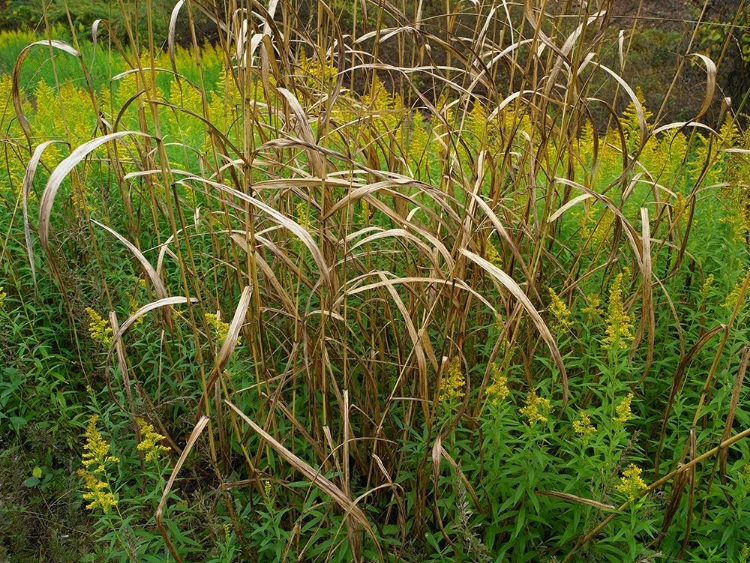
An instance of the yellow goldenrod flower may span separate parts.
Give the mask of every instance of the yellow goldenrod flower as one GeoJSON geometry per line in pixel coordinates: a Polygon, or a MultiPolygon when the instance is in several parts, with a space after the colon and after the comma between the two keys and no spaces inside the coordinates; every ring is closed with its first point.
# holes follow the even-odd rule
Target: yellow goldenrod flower
{"type": "Polygon", "coordinates": [[[296,209],[297,218],[297,222],[304,230],[308,231],[312,224],[309,212],[308,203],[302,202],[297,204],[296,209]]]}
{"type": "Polygon", "coordinates": [[[120,459],[110,454],[110,447],[99,432],[97,427],[98,415],[91,415],[85,434],[86,440],[82,457],[82,463],[85,468],[79,469],[78,474],[83,478],[87,492],[83,494],[83,499],[91,501],[86,507],[91,510],[100,508],[105,515],[112,507],[116,506],[118,502],[111,491],[106,479],[106,463],[118,463],[120,459]]]}
{"type": "Polygon", "coordinates": [[[477,99],[476,99],[471,111],[469,113],[467,121],[468,129],[472,134],[475,140],[482,143],[486,141],[487,137],[488,123],[488,112],[482,103],[477,99]]]}
{"type": "Polygon", "coordinates": [[[616,409],[616,415],[613,419],[615,423],[620,424],[624,424],[628,421],[634,417],[631,410],[631,403],[634,396],[633,393],[629,393],[617,406],[616,409]]]}
{"type": "MultiPolygon", "coordinates": [[[[229,329],[229,323],[222,321],[218,312],[216,313],[218,314],[206,313],[204,317],[208,325],[214,330],[214,334],[219,343],[223,343],[227,337],[229,329]]],[[[241,342],[238,336],[237,345],[241,342]]]]}
{"type": "Polygon", "coordinates": [[[371,217],[370,212],[370,206],[368,201],[364,198],[360,199],[361,204],[360,221],[363,223],[367,223],[371,217]]]}
{"type": "MultiPolygon", "coordinates": [[[[129,313],[131,316],[136,312],[137,312],[140,307],[136,299],[133,295],[129,295],[129,313]]],[[[137,326],[137,325],[141,324],[145,317],[141,315],[133,324],[133,326],[137,326]]]]}
{"type": "Polygon", "coordinates": [[[646,484],[640,476],[643,471],[634,464],[630,464],[628,468],[624,471],[619,483],[616,487],[617,490],[622,493],[627,495],[629,500],[633,501],[643,489],[647,488],[646,484]]]}
{"type": "MultiPolygon", "coordinates": [[[[631,101],[622,114],[619,120],[627,138],[629,147],[633,147],[640,137],[640,118],[634,102],[631,101]]],[[[636,87],[636,97],[641,107],[642,114],[647,122],[653,115],[645,106],[645,97],[640,87],[636,87]]]]}
{"type": "Polygon", "coordinates": [[[494,323],[494,327],[498,332],[502,332],[504,327],[504,321],[502,315],[496,311],[495,316],[494,323]]]}
{"type": "Polygon", "coordinates": [[[569,309],[565,303],[552,288],[547,288],[551,299],[550,307],[550,311],[554,318],[552,325],[553,330],[557,332],[562,332],[570,329],[572,323],[570,319],[571,313],[569,309]]]}
{"type": "Polygon", "coordinates": [[[731,206],[727,206],[726,213],[719,221],[729,225],[732,232],[732,241],[739,243],[744,243],[746,239],[747,233],[750,228],[750,220],[744,207],[741,201],[737,201],[736,196],[731,206]]]}
{"type": "Polygon", "coordinates": [[[78,475],[82,477],[87,491],[83,495],[83,499],[92,501],[85,507],[90,510],[95,510],[98,506],[104,514],[107,514],[111,508],[117,506],[118,502],[113,493],[109,490],[109,485],[105,482],[100,480],[93,474],[83,469],[78,469],[78,475]]]}
{"type": "Polygon", "coordinates": [[[486,246],[486,257],[489,262],[499,268],[502,268],[503,263],[502,258],[495,247],[491,242],[487,241],[486,246]]]}
{"type": "Polygon", "coordinates": [[[139,418],[137,422],[141,432],[141,442],[137,445],[137,450],[145,452],[145,460],[150,461],[158,458],[161,452],[166,452],[170,449],[162,445],[162,441],[166,439],[164,436],[156,432],[153,425],[139,418]]]}
{"type": "Polygon", "coordinates": [[[591,235],[591,239],[594,247],[598,247],[606,243],[609,239],[613,226],[615,217],[613,213],[606,209],[597,223],[591,235]]]}
{"type": "Polygon", "coordinates": [[[497,365],[493,365],[492,370],[492,381],[490,385],[487,389],[487,394],[492,404],[497,405],[508,397],[510,392],[507,384],[508,380],[506,376],[503,375],[501,370],[497,365]]]}
{"type": "Polygon", "coordinates": [[[537,397],[535,390],[532,390],[527,394],[526,405],[520,409],[520,413],[528,419],[528,422],[531,426],[537,422],[547,422],[549,412],[551,409],[551,404],[549,399],[537,397]]]}
{"type": "Polygon", "coordinates": [[[460,399],[464,395],[465,380],[461,368],[461,360],[459,356],[455,356],[451,362],[449,367],[447,376],[442,381],[441,394],[442,400],[460,399]]]}
{"type": "Polygon", "coordinates": [[[578,151],[583,159],[588,158],[593,154],[594,138],[594,128],[591,120],[587,120],[581,128],[578,140],[578,151]]]}
{"type": "Polygon", "coordinates": [[[586,210],[580,216],[579,222],[581,239],[588,239],[592,234],[589,228],[589,224],[590,218],[588,210],[586,210]]]}
{"type": "Polygon", "coordinates": [[[90,318],[89,325],[89,333],[92,339],[107,347],[112,343],[113,335],[112,329],[107,320],[106,320],[94,310],[91,308],[85,308],[86,311],[90,318]]]}
{"type": "Polygon", "coordinates": [[[686,221],[685,212],[687,208],[687,200],[681,192],[677,192],[674,203],[672,207],[673,214],[674,220],[678,225],[683,225],[686,221]]]}
{"type": "Polygon", "coordinates": [[[714,274],[709,274],[706,278],[701,288],[701,300],[704,301],[707,299],[709,293],[712,288],[714,280],[715,279],[714,274]]]}
{"type": "Polygon", "coordinates": [[[7,296],[7,295],[4,290],[4,286],[0,286],[0,309],[2,309],[4,305],[4,301],[7,296]]]}
{"type": "Polygon", "coordinates": [[[580,411],[579,416],[573,423],[573,427],[575,432],[580,435],[585,439],[591,434],[596,433],[596,426],[591,423],[590,417],[585,411],[580,411]]]}
{"type": "Polygon", "coordinates": [[[587,302],[587,306],[582,309],[582,312],[592,318],[599,316],[602,312],[601,307],[601,301],[598,295],[594,294],[589,294],[586,298],[587,302]]]}
{"type": "Polygon", "coordinates": [[[407,145],[408,158],[409,165],[413,167],[414,172],[418,171],[426,156],[430,139],[427,131],[424,125],[422,115],[420,111],[417,110],[412,112],[410,126],[406,132],[409,136],[408,145],[405,138],[403,143],[407,145]]]}
{"type": "Polygon", "coordinates": [[[632,328],[632,320],[629,314],[625,311],[623,302],[622,289],[624,274],[629,272],[626,267],[624,272],[619,273],[615,279],[610,290],[610,294],[608,308],[607,326],[606,331],[607,335],[603,344],[604,348],[616,350],[621,349],[627,349],[628,343],[633,340],[632,328]]]}
{"type": "MultiPolygon", "coordinates": [[[[728,294],[722,306],[732,312],[736,306],[740,296],[744,282],[744,277],[737,282],[732,291],[728,294]]],[[[740,310],[744,304],[744,303],[740,305],[740,310]]]]}
{"type": "Polygon", "coordinates": [[[104,439],[97,428],[98,415],[91,415],[85,434],[86,440],[82,457],[82,462],[86,469],[93,474],[102,473],[106,472],[105,463],[118,463],[119,459],[117,457],[110,455],[110,446],[104,439]]]}
{"type": "Polygon", "coordinates": [[[86,193],[85,186],[81,182],[74,179],[71,183],[71,201],[76,212],[80,217],[86,209],[86,193]]]}

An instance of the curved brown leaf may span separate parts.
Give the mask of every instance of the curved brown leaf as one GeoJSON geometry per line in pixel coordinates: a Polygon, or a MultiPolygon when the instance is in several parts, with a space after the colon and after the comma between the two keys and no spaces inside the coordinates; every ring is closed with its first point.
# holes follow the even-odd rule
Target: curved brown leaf
{"type": "Polygon", "coordinates": [[[511,292],[522,305],[529,315],[543,339],[547,344],[550,350],[551,355],[560,372],[563,389],[563,406],[567,405],[569,391],[568,390],[568,380],[567,375],[561,355],[551,332],[542,318],[531,302],[523,291],[513,279],[501,269],[486,260],[462,247],[460,252],[487,272],[511,292]]]}
{"type": "Polygon", "coordinates": [[[79,146],[66,158],[60,163],[50,175],[39,205],[39,225],[40,241],[45,251],[49,251],[48,243],[49,239],[50,217],[55,198],[63,181],[74,168],[95,149],[108,142],[128,135],[149,136],[141,131],[123,131],[105,135],[91,140],[79,146]]]}
{"type": "Polygon", "coordinates": [[[57,40],[43,40],[41,41],[33,42],[22,49],[17,58],[13,69],[12,78],[12,96],[17,118],[28,140],[30,136],[30,125],[24,114],[22,109],[19,79],[20,81],[20,72],[22,64],[32,47],[41,45],[56,48],[79,58],[80,53],[67,43],[57,40]]]}
{"type": "Polygon", "coordinates": [[[32,276],[33,285],[36,289],[36,275],[33,248],[30,231],[30,225],[28,213],[28,202],[36,171],[44,150],[54,143],[69,144],[64,141],[55,140],[51,140],[42,143],[36,148],[26,168],[23,183],[23,210],[24,232],[26,245],[32,276]]]}

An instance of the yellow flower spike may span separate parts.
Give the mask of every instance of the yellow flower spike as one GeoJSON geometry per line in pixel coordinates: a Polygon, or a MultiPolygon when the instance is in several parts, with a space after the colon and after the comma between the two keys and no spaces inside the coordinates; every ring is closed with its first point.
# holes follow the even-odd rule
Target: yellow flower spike
{"type": "Polygon", "coordinates": [[[565,303],[552,288],[547,288],[551,299],[551,301],[549,309],[554,318],[552,324],[552,328],[557,332],[563,332],[570,329],[572,323],[570,319],[571,313],[569,309],[565,303]]]}
{"type": "Polygon", "coordinates": [[[476,99],[468,117],[468,129],[472,134],[477,142],[484,143],[487,138],[488,122],[487,118],[489,114],[483,104],[477,99],[476,99]]]}
{"type": "Polygon", "coordinates": [[[579,221],[581,239],[587,239],[592,235],[591,231],[589,227],[590,217],[587,211],[581,214],[579,221]]]}
{"type": "Polygon", "coordinates": [[[589,294],[586,298],[588,305],[582,309],[582,312],[592,318],[596,317],[602,314],[601,305],[601,301],[598,295],[594,294],[589,294]]]}
{"type": "Polygon", "coordinates": [[[82,456],[82,462],[88,472],[93,474],[106,473],[105,463],[118,463],[119,459],[117,457],[110,455],[110,447],[99,432],[97,427],[98,415],[91,416],[85,432],[86,442],[84,446],[84,452],[82,456]]]}
{"type": "Polygon", "coordinates": [[[610,210],[605,210],[603,214],[597,222],[591,235],[592,245],[595,248],[599,247],[607,242],[609,239],[613,229],[614,219],[614,215],[610,210]]]}
{"type": "Polygon", "coordinates": [[[164,436],[156,432],[152,424],[148,423],[144,419],[138,418],[137,421],[141,434],[141,441],[136,450],[145,452],[145,461],[158,460],[160,453],[166,452],[170,449],[162,445],[162,441],[166,439],[164,436]]]}
{"type": "Polygon", "coordinates": [[[633,415],[631,409],[631,404],[634,397],[633,393],[630,393],[617,405],[616,410],[616,414],[612,421],[618,424],[624,424],[633,418],[633,415]]]}
{"type": "Polygon", "coordinates": [[[417,110],[412,113],[411,126],[409,131],[410,135],[410,140],[408,148],[409,163],[418,170],[422,161],[423,162],[430,139],[429,135],[425,128],[421,112],[417,110]]]}
{"type": "Polygon", "coordinates": [[[732,241],[739,243],[745,243],[747,233],[750,228],[750,220],[747,215],[747,212],[743,205],[739,204],[741,202],[735,202],[727,207],[725,215],[719,221],[729,225],[732,232],[732,241]]]}
{"type": "MultiPolygon", "coordinates": [[[[217,339],[219,343],[223,343],[227,337],[229,329],[229,323],[222,321],[218,312],[216,313],[218,314],[206,313],[204,317],[208,325],[213,329],[215,338],[217,339]]],[[[240,339],[238,336],[237,342],[238,346],[240,343],[240,339]]]]}
{"type": "Polygon", "coordinates": [[[4,287],[0,285],[0,309],[2,309],[4,305],[5,298],[7,297],[7,293],[4,291],[4,287]]]}
{"type": "Polygon", "coordinates": [[[502,258],[495,247],[491,242],[487,241],[486,246],[486,257],[488,261],[497,267],[502,269],[503,262],[502,258]]]}
{"type": "Polygon", "coordinates": [[[628,468],[624,471],[619,484],[615,487],[618,491],[628,496],[629,501],[633,501],[643,489],[647,488],[647,485],[641,477],[642,470],[634,464],[630,464],[628,468]]]}
{"type": "MultiPolygon", "coordinates": [[[[129,303],[129,313],[131,316],[136,312],[137,312],[140,307],[136,299],[133,295],[130,295],[128,299],[129,303]]],[[[145,317],[141,316],[133,323],[133,327],[138,325],[141,324],[145,317]]]]}
{"type": "Polygon", "coordinates": [[[607,326],[606,331],[607,335],[602,346],[606,349],[619,350],[628,348],[628,343],[633,340],[633,336],[632,332],[633,328],[631,316],[625,311],[622,294],[623,279],[625,274],[629,274],[627,267],[623,272],[619,273],[615,279],[610,290],[608,309],[607,326]]]}
{"type": "Polygon", "coordinates": [[[549,413],[551,409],[551,404],[549,399],[537,397],[535,390],[532,390],[527,394],[526,405],[520,409],[520,413],[527,418],[530,425],[533,425],[537,422],[547,422],[549,413]]]}
{"type": "Polygon", "coordinates": [[[594,139],[594,129],[592,121],[587,119],[581,128],[579,137],[577,138],[579,154],[584,158],[588,158],[593,153],[594,139]]]}
{"type": "Polygon", "coordinates": [[[93,474],[83,469],[79,469],[77,473],[84,480],[84,484],[87,491],[83,495],[84,500],[92,501],[85,507],[91,511],[99,507],[104,514],[108,514],[110,508],[117,506],[118,502],[113,493],[109,490],[109,485],[105,482],[100,480],[93,474]]]}
{"type": "MultiPolygon", "coordinates": [[[[640,136],[640,122],[637,110],[633,101],[631,101],[624,111],[619,120],[630,145],[634,144],[640,136]]],[[[645,97],[640,87],[636,87],[636,97],[640,105],[644,117],[647,122],[654,115],[645,106],[645,97]]]]}
{"type": "Polygon", "coordinates": [[[366,199],[362,198],[361,200],[361,204],[360,221],[363,223],[367,223],[371,217],[370,212],[370,208],[369,203],[366,199]]]}
{"type": "Polygon", "coordinates": [[[494,327],[497,331],[502,332],[504,328],[504,324],[505,324],[502,316],[500,313],[496,313],[495,316],[494,323],[494,327]]]}
{"type": "Polygon", "coordinates": [[[687,200],[681,192],[677,192],[673,206],[673,216],[678,225],[685,224],[686,220],[685,212],[687,208],[687,200]]]}
{"type": "Polygon", "coordinates": [[[296,207],[297,222],[304,230],[309,231],[312,223],[309,211],[308,203],[304,202],[299,202],[296,207]]]}
{"type": "Polygon", "coordinates": [[[459,399],[463,397],[465,384],[465,380],[461,368],[461,360],[459,356],[455,356],[451,362],[449,367],[447,376],[443,379],[441,391],[441,398],[444,400],[459,399]]]}
{"type": "MultiPolygon", "coordinates": [[[[728,294],[722,306],[731,312],[733,311],[736,306],[739,299],[742,291],[742,287],[746,276],[743,276],[737,283],[734,287],[732,291],[728,294]]],[[[744,303],[740,305],[741,309],[744,303]]]]}
{"type": "Polygon", "coordinates": [[[85,310],[89,316],[89,334],[94,341],[100,342],[103,346],[108,347],[112,343],[113,335],[112,329],[107,320],[106,320],[94,310],[91,308],[86,308],[85,310]]]}
{"type": "Polygon", "coordinates": [[[713,286],[714,280],[715,279],[714,274],[709,274],[706,278],[701,288],[701,300],[704,301],[706,300],[713,286]]]}
{"type": "Polygon", "coordinates": [[[501,369],[496,364],[492,366],[492,382],[487,389],[487,395],[490,401],[494,405],[498,405],[508,397],[510,391],[507,385],[508,381],[507,377],[503,375],[501,369]]]}
{"type": "Polygon", "coordinates": [[[590,435],[596,432],[596,426],[591,423],[590,416],[584,411],[580,411],[578,418],[573,422],[573,426],[575,433],[580,435],[584,440],[590,435]]]}

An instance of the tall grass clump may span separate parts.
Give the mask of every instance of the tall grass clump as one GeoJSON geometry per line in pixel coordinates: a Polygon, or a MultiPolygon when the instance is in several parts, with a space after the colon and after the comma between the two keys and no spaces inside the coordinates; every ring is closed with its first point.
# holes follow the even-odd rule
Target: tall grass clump
{"type": "MultiPolygon", "coordinates": [[[[0,86],[7,102],[0,117],[4,134],[0,321],[10,329],[1,335],[3,436],[20,462],[3,464],[28,494],[75,487],[69,506],[88,510],[70,534],[93,561],[558,561],[747,560],[750,414],[743,407],[748,358],[748,134],[731,102],[718,94],[715,62],[687,45],[672,85],[689,64],[705,68],[704,106],[687,122],[671,122],[664,109],[649,107],[628,74],[629,27],[618,36],[606,2],[447,2],[443,11],[419,2],[181,0],[173,6],[167,38],[125,25],[125,41],[109,34],[107,20],[94,22],[92,44],[71,24],[68,42],[51,35],[31,37],[0,86]],[[210,18],[219,32],[214,46],[201,43],[195,19],[210,18]],[[174,44],[178,26],[192,37],[187,47],[174,44]],[[36,432],[50,442],[46,449],[33,441],[36,432]]],[[[149,22],[154,5],[140,2],[149,22]]]]}

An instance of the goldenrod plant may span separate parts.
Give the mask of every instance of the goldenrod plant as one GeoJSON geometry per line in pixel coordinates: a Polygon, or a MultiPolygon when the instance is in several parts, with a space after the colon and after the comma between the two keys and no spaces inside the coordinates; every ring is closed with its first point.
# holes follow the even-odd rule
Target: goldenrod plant
{"type": "Polygon", "coordinates": [[[600,561],[743,561],[750,543],[747,386],[750,271],[748,227],[750,136],[741,102],[721,100],[715,62],[691,46],[698,24],[689,21],[671,86],[656,96],[633,70],[638,24],[612,17],[613,2],[447,2],[186,0],[172,3],[165,28],[161,1],[113,2],[114,18],[80,22],[71,2],[44,3],[37,31],[0,32],[0,120],[5,148],[0,178],[0,495],[0,560],[277,562],[600,561]],[[702,94],[692,115],[673,114],[678,85],[702,94]]]}

